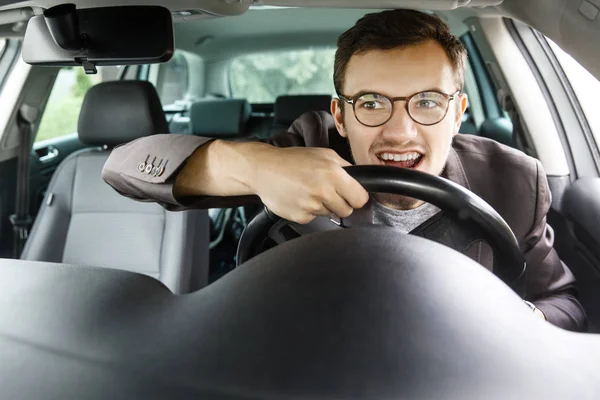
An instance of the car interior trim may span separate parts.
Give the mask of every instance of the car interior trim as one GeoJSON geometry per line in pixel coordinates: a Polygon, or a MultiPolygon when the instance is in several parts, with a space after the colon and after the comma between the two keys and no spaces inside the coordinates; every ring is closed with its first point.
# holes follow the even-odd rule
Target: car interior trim
{"type": "Polygon", "coordinates": [[[572,179],[583,176],[598,176],[599,166],[598,162],[599,158],[595,156],[594,151],[597,147],[579,105],[574,102],[574,95],[566,77],[561,76],[553,59],[548,52],[541,44],[538,37],[532,29],[525,25],[506,20],[508,30],[515,39],[516,44],[522,48],[522,52],[533,73],[549,107],[563,145],[564,151],[571,164],[572,179]]]}
{"type": "Polygon", "coordinates": [[[541,90],[537,84],[534,76],[517,45],[516,45],[504,23],[502,18],[480,18],[480,25],[498,64],[505,72],[503,76],[514,97],[524,124],[529,132],[537,154],[548,175],[569,175],[569,167],[552,114],[541,90]]]}

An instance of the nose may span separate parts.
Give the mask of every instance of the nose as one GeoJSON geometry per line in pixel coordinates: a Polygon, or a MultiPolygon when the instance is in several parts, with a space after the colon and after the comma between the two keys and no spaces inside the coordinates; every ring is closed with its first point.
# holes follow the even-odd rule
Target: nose
{"type": "Polygon", "coordinates": [[[385,136],[395,137],[397,139],[400,137],[407,139],[416,137],[418,133],[417,128],[417,124],[412,119],[408,113],[406,107],[406,101],[399,101],[394,104],[392,116],[383,126],[383,130],[382,134],[385,136]]]}

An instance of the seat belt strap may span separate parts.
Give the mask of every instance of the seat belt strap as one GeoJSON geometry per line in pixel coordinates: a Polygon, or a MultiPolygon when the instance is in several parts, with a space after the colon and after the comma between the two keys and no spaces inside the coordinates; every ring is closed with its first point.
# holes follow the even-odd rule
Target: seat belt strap
{"type": "Polygon", "coordinates": [[[30,156],[32,145],[33,124],[37,116],[37,110],[27,104],[23,104],[19,110],[17,117],[17,123],[20,135],[20,143],[18,156],[17,177],[17,183],[15,209],[15,214],[10,216],[10,221],[13,227],[14,240],[13,255],[15,259],[19,258],[28,236],[29,229],[32,223],[32,219],[29,208],[30,156]]]}
{"type": "Polygon", "coordinates": [[[505,110],[511,120],[513,127],[511,142],[514,148],[520,148],[519,137],[522,134],[520,117],[512,96],[511,94],[501,89],[498,96],[501,107],[505,110]]]}

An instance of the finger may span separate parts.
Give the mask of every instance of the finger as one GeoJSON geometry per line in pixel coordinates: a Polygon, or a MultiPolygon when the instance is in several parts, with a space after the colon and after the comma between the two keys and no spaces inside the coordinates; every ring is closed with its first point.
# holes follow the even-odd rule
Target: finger
{"type": "Polygon", "coordinates": [[[336,191],[347,203],[351,207],[354,209],[360,209],[369,201],[369,194],[363,186],[355,179],[346,172],[344,171],[343,177],[338,182],[336,186],[336,191]]]}
{"type": "Polygon", "coordinates": [[[301,224],[306,224],[310,222],[319,216],[329,216],[332,214],[331,211],[324,207],[321,207],[320,209],[309,212],[302,212],[298,214],[293,217],[287,219],[294,222],[301,224]]]}
{"type": "Polygon", "coordinates": [[[355,208],[351,207],[345,199],[337,194],[323,204],[330,211],[328,216],[334,215],[340,218],[346,218],[351,215],[354,209],[355,208]]]}
{"type": "Polygon", "coordinates": [[[324,204],[322,207],[315,211],[311,212],[312,215],[317,216],[329,216],[333,214],[335,214],[335,212],[324,204]]]}
{"type": "Polygon", "coordinates": [[[275,209],[270,209],[271,212],[280,217],[286,220],[300,224],[306,224],[312,221],[317,215],[308,212],[302,211],[297,210],[293,212],[279,211],[273,210],[275,209]]]}

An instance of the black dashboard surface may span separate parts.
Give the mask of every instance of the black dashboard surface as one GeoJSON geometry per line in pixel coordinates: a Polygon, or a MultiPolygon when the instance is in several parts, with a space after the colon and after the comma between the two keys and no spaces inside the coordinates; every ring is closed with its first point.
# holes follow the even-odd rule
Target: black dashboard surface
{"type": "Polygon", "coordinates": [[[176,296],[155,279],[133,273],[97,268],[0,259],[0,394],[7,399],[72,399],[195,398],[240,399],[440,398],[449,399],[486,398],[560,398],[597,399],[600,393],[600,337],[563,331],[535,317],[516,295],[491,273],[455,251],[426,240],[385,229],[360,228],[318,233],[287,242],[254,258],[209,287],[188,295],[176,296]]]}

